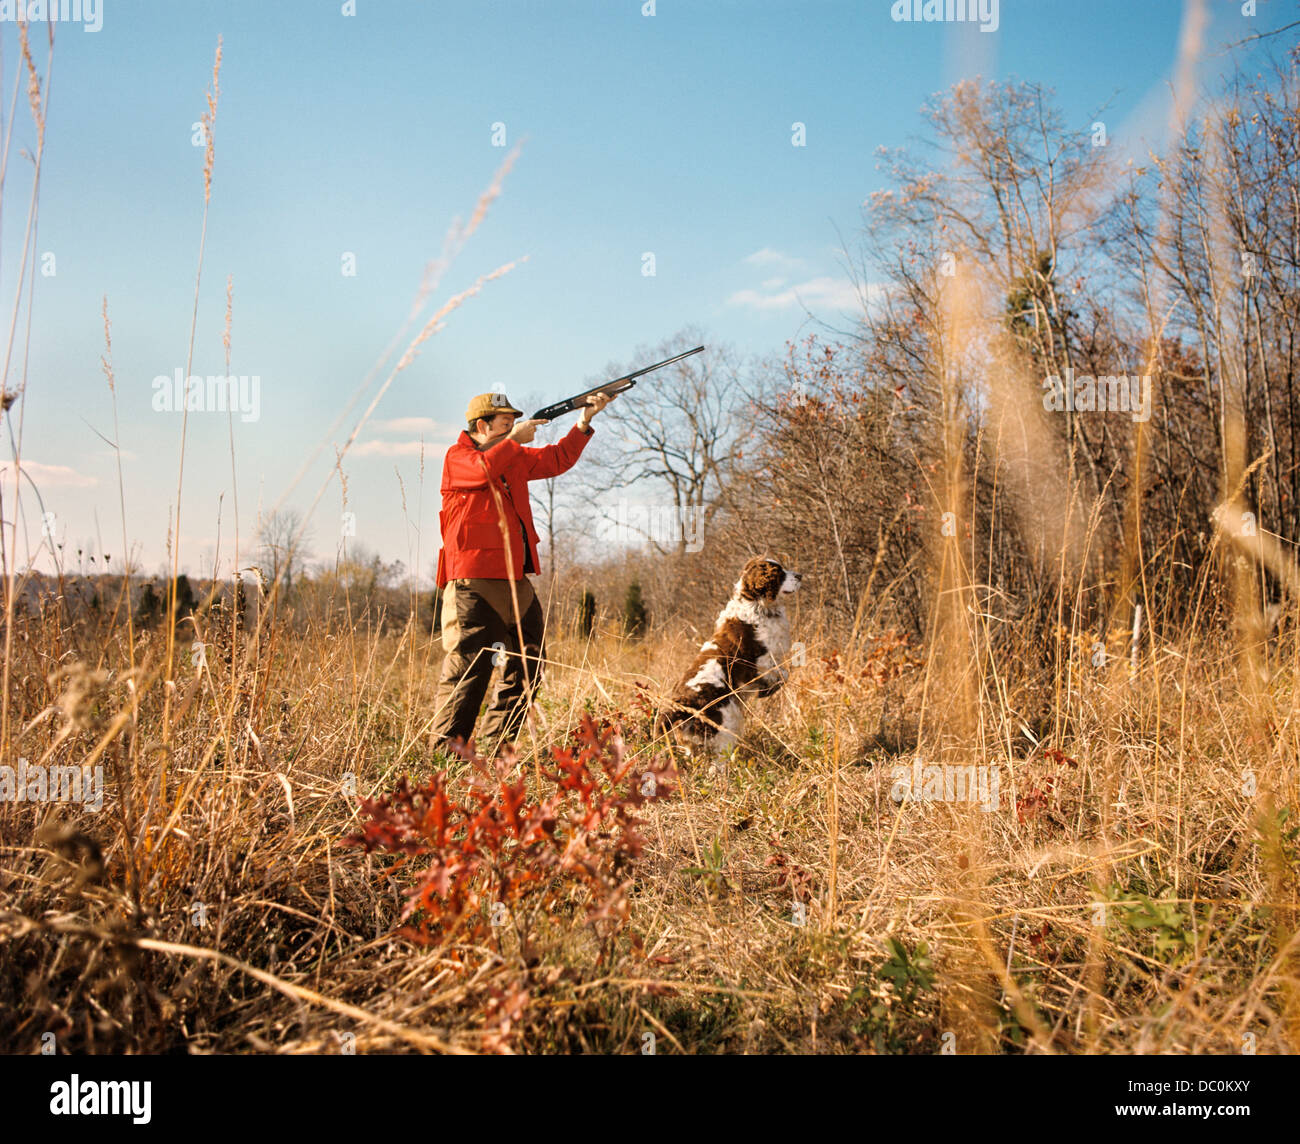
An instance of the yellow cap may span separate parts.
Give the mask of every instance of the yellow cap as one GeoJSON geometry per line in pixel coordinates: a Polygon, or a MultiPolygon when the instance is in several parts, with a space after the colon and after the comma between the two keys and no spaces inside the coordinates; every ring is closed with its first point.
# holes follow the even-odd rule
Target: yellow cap
{"type": "Polygon", "coordinates": [[[522,411],[513,407],[504,393],[494,391],[475,396],[469,403],[466,413],[466,419],[467,423],[473,422],[479,419],[489,420],[495,415],[501,413],[511,413],[521,417],[522,411]]]}

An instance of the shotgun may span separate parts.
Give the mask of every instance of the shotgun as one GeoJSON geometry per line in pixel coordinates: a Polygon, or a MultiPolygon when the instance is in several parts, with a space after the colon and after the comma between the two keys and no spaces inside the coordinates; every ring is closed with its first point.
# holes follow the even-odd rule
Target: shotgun
{"type": "Polygon", "coordinates": [[[705,346],[699,346],[654,364],[635,371],[577,395],[547,406],[532,415],[533,419],[552,420],[567,413],[580,410],[585,406],[587,398],[598,393],[617,394],[631,388],[641,376],[679,361],[695,354],[703,352],[705,346]]]}

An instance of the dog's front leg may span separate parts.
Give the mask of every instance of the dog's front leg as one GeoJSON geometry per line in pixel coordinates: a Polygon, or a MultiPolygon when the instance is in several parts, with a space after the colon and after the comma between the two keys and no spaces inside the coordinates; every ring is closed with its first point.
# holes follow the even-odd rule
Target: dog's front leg
{"type": "Polygon", "coordinates": [[[775,695],[785,685],[789,678],[789,671],[777,663],[769,656],[762,656],[756,665],[758,673],[755,680],[759,696],[765,698],[775,695]]]}

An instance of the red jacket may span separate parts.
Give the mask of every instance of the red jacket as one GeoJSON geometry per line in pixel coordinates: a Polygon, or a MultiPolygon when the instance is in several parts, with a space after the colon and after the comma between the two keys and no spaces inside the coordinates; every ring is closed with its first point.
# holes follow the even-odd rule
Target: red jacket
{"type": "Polygon", "coordinates": [[[446,453],[441,488],[444,503],[440,516],[442,547],[438,561],[437,584],[440,589],[453,579],[478,578],[522,580],[525,572],[525,535],[533,571],[539,570],[538,537],[533,523],[527,482],[551,478],[567,471],[575,464],[591,437],[575,425],[559,442],[540,448],[527,447],[507,438],[484,453],[464,430],[446,453]],[[489,475],[500,496],[510,540],[510,561],[508,567],[499,514],[489,484],[489,475]]]}

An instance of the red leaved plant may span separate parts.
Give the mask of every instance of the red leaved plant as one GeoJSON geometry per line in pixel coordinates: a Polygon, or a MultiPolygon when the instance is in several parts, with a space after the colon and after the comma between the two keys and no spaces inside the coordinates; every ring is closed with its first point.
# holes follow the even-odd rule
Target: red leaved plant
{"type": "Polygon", "coordinates": [[[461,796],[453,793],[446,772],[439,772],[422,785],[414,786],[403,776],[391,795],[375,800],[361,799],[362,827],[342,843],[397,854],[389,875],[414,862],[423,868],[407,894],[400,933],[422,944],[476,945],[509,920],[519,937],[526,965],[531,942],[523,903],[549,908],[566,893],[584,892],[588,900],[587,918],[604,938],[610,936],[628,916],[626,869],[643,849],[633,810],[672,792],[676,775],[669,759],[638,764],[627,756],[617,727],[600,727],[585,715],[573,745],[551,750],[555,770],[541,772],[556,788],[542,802],[529,801],[524,780],[507,781],[516,761],[510,750],[493,764],[468,751],[460,751],[473,770],[461,796]]]}

